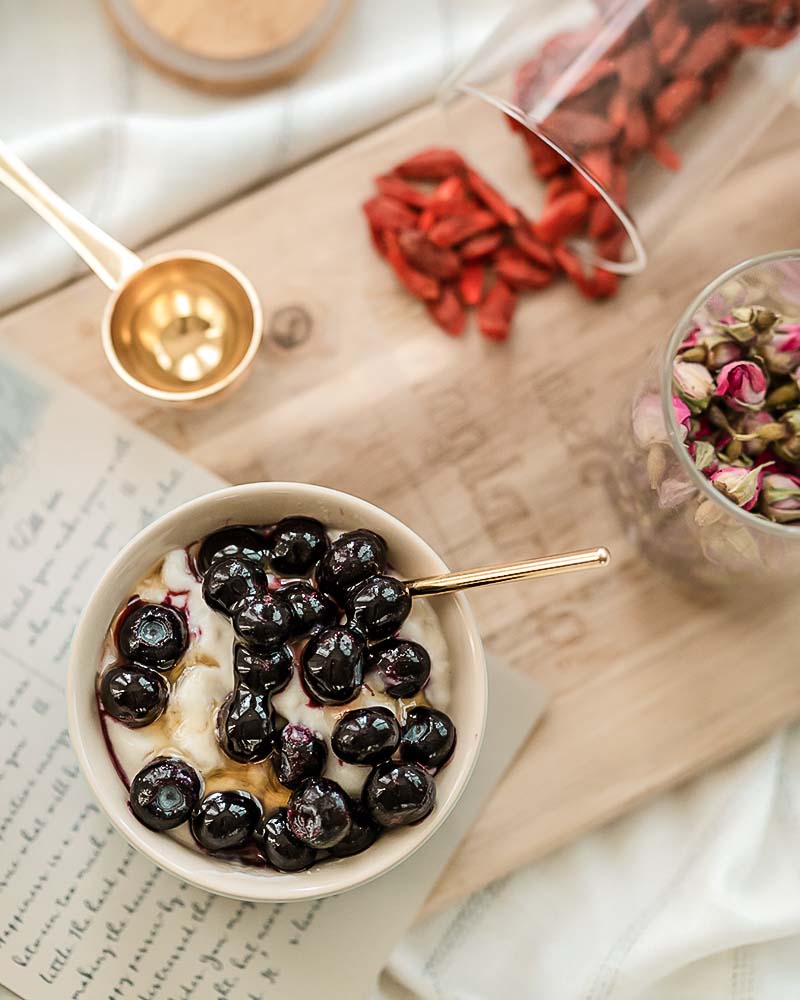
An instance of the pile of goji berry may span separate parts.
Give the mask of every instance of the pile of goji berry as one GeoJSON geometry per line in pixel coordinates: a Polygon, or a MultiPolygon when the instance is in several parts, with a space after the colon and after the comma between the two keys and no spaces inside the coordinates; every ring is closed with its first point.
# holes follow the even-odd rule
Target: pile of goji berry
{"type": "MultiPolygon", "coordinates": [[[[379,193],[364,204],[374,245],[410,293],[423,300],[434,320],[452,336],[464,332],[467,307],[477,307],[480,332],[490,340],[506,339],[520,292],[543,289],[562,272],[589,298],[600,299],[617,293],[618,275],[584,263],[564,241],[579,235],[593,239],[598,260],[620,261],[627,236],[616,215],[597,189],[605,190],[621,208],[627,209],[629,172],[642,155],[649,153],[668,169],[680,170],[680,159],[666,138],[703,102],[709,102],[721,91],[742,51],[751,46],[780,47],[795,37],[800,25],[800,0],[651,0],[541,124],[542,131],[580,163],[595,182],[591,183],[551,146],[511,117],[508,122],[526,142],[534,172],[547,181],[544,208],[535,222],[510,203],[452,149],[429,149],[405,160],[375,182],[379,193]]],[[[599,21],[580,30],[558,34],[517,71],[515,81],[516,103],[529,109],[598,34],[599,21]]],[[[612,11],[618,0],[596,0],[602,14],[612,11]]]]}
{"type": "MultiPolygon", "coordinates": [[[[564,270],[588,297],[599,299],[615,293],[618,276],[596,268],[585,269],[578,257],[562,243],[575,229],[576,210],[570,200],[549,208],[534,225],[452,149],[430,148],[411,157],[375,181],[379,193],[363,204],[374,244],[409,292],[424,301],[431,316],[447,333],[458,336],[465,328],[467,307],[477,307],[479,330],[490,340],[504,340],[508,335],[519,292],[544,289],[564,270]]],[[[582,201],[588,200],[588,194],[581,192],[582,201]]]]}

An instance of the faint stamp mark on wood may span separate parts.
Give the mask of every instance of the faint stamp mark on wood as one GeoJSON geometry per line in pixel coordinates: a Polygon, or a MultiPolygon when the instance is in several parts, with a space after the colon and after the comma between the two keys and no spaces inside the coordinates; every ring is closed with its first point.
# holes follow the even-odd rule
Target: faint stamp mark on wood
{"type": "Polygon", "coordinates": [[[310,313],[304,306],[297,304],[290,304],[277,309],[269,318],[267,334],[269,340],[283,351],[293,350],[303,345],[310,339],[313,328],[313,319],[310,313]]]}

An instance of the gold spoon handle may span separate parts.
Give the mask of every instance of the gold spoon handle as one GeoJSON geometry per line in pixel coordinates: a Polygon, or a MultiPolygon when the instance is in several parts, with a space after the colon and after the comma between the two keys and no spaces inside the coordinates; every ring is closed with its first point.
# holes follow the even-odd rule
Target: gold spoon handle
{"type": "Polygon", "coordinates": [[[143,265],[140,258],[79,213],[51,189],[4,143],[0,140],[0,181],[31,208],[63,238],[110,289],[114,290],[143,265]]]}
{"type": "Polygon", "coordinates": [[[610,552],[604,547],[599,547],[486,568],[444,574],[406,582],[412,597],[429,596],[486,585],[537,577],[541,577],[606,566],[610,560],[610,552]]]}

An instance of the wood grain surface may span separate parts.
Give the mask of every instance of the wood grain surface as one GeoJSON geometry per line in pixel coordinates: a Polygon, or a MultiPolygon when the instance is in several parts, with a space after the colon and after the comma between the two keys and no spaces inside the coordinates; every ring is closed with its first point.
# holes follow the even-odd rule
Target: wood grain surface
{"type": "Polygon", "coordinates": [[[489,650],[548,685],[556,696],[548,716],[512,767],[450,865],[428,906],[437,906],[514,869],[742,749],[800,714],[800,675],[795,604],[742,609],[687,595],[650,569],[629,544],[604,487],[615,421],[630,396],[644,357],[664,340],[690,297],[722,269],[751,255],[800,243],[798,114],[787,112],[728,182],[691,207],[667,245],[655,247],[647,274],[626,281],[617,300],[601,305],[586,303],[566,283],[525,299],[510,343],[488,344],[472,329],[459,341],[440,334],[371,250],[359,208],[374,174],[430,142],[467,141],[479,161],[501,184],[529,183],[521,152],[497,122],[428,107],[162,240],[155,249],[198,247],[226,256],[252,277],[266,305],[267,336],[253,376],[235,396],[207,410],[159,409],[122,388],[104,361],[97,334],[105,290],[89,278],[3,319],[2,338],[232,482],[268,479],[312,481],[359,494],[385,507],[419,531],[455,569],[597,544],[610,546],[614,565],[607,571],[473,592],[472,600],[489,650]]]}

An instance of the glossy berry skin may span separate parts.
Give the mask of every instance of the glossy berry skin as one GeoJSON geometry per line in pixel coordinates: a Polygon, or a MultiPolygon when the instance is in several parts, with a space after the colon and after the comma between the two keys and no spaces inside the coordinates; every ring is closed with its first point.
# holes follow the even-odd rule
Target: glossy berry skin
{"type": "Polygon", "coordinates": [[[162,675],[150,669],[126,664],[120,664],[107,670],[101,678],[99,692],[101,702],[108,715],[130,728],[139,728],[150,724],[160,717],[167,705],[169,689],[167,683],[162,675]]]}
{"type": "Polygon", "coordinates": [[[374,822],[380,827],[391,828],[413,824],[421,821],[432,811],[436,798],[436,786],[430,774],[417,764],[403,762],[387,761],[376,766],[370,774],[364,787],[363,800],[374,822]]]}
{"type": "Polygon", "coordinates": [[[292,678],[294,659],[292,649],[287,645],[282,645],[270,653],[258,654],[237,643],[234,647],[234,672],[237,684],[241,684],[257,694],[274,694],[284,689],[292,678]]]}
{"type": "Polygon", "coordinates": [[[268,592],[245,598],[236,606],[232,620],[235,632],[240,640],[247,646],[258,652],[272,652],[282,645],[289,636],[291,624],[291,612],[289,606],[280,598],[268,592]]]}
{"type": "Polygon", "coordinates": [[[251,839],[262,816],[262,810],[258,801],[247,792],[236,790],[214,791],[206,796],[192,814],[190,825],[192,835],[199,845],[210,852],[227,851],[240,849],[251,839]]]}
{"type": "Polygon", "coordinates": [[[373,576],[349,593],[347,601],[348,622],[367,637],[371,641],[385,639],[394,634],[402,625],[411,611],[412,602],[407,586],[401,581],[391,576],[373,576]]]}
{"type": "Polygon", "coordinates": [[[305,687],[313,699],[321,704],[343,704],[354,699],[360,690],[363,679],[365,659],[365,647],[362,639],[346,627],[338,627],[321,632],[310,639],[302,652],[302,674],[305,687]]]}
{"type": "Polygon", "coordinates": [[[351,810],[352,822],[350,832],[330,850],[331,855],[338,858],[349,857],[360,853],[374,844],[380,833],[379,828],[375,825],[366,809],[359,803],[351,803],[351,810]]]}
{"type": "Polygon", "coordinates": [[[287,603],[291,610],[291,621],[290,634],[292,638],[301,638],[313,634],[323,628],[331,627],[338,622],[339,612],[335,604],[327,595],[323,594],[306,581],[298,581],[287,584],[275,591],[276,595],[287,603]]]}
{"type": "Polygon", "coordinates": [[[130,796],[130,807],[137,819],[150,829],[159,832],[173,829],[188,820],[200,798],[202,787],[200,776],[187,762],[175,757],[160,757],[150,762],[139,771],[131,783],[130,796]]]}
{"type": "Polygon", "coordinates": [[[366,529],[360,529],[343,534],[333,542],[317,568],[316,577],[317,584],[322,591],[330,595],[340,604],[344,604],[348,591],[355,585],[374,575],[383,573],[387,564],[387,550],[385,541],[377,534],[366,529]]]}
{"type": "Polygon", "coordinates": [[[369,708],[363,707],[346,712],[337,722],[331,736],[331,748],[340,759],[352,764],[374,764],[391,757],[398,747],[400,740],[400,726],[395,716],[388,708],[382,707],[369,708]]]}
{"type": "Polygon", "coordinates": [[[305,870],[313,864],[316,858],[316,851],[311,847],[301,842],[291,833],[287,821],[286,809],[280,809],[273,815],[263,821],[256,830],[255,838],[261,852],[268,864],[280,872],[295,872],[305,870]]]}
{"type": "Polygon", "coordinates": [[[182,657],[188,646],[188,630],[185,616],[181,611],[167,605],[143,604],[134,608],[125,615],[118,629],[118,647],[121,655],[127,661],[161,670],[169,670],[182,657]]]}
{"type": "Polygon", "coordinates": [[[400,745],[400,754],[403,760],[420,764],[428,769],[437,769],[443,766],[451,757],[456,745],[456,728],[449,716],[438,710],[423,706],[419,706],[409,710],[406,714],[400,745]]]}
{"type": "Polygon", "coordinates": [[[231,556],[223,559],[213,564],[205,574],[203,582],[203,597],[208,605],[226,616],[232,616],[240,601],[268,592],[268,579],[265,572],[254,562],[242,556],[231,556]]]}
{"type": "Polygon", "coordinates": [[[413,641],[398,639],[391,639],[373,648],[369,653],[370,667],[377,672],[384,686],[385,692],[395,698],[407,698],[416,695],[425,685],[430,677],[431,667],[430,656],[423,646],[413,641]]]}
{"type": "Polygon", "coordinates": [[[276,524],[269,541],[270,549],[270,561],[273,572],[282,576],[303,576],[311,571],[328,549],[330,543],[323,524],[316,519],[298,516],[285,518],[276,524]]]}
{"type": "Polygon", "coordinates": [[[287,807],[287,821],[290,831],[301,842],[317,849],[330,849],[346,837],[350,831],[352,824],[349,797],[336,782],[321,777],[308,779],[300,788],[293,792],[287,807]]]}
{"type": "Polygon", "coordinates": [[[219,744],[227,756],[240,763],[246,763],[266,760],[273,747],[274,722],[268,696],[253,692],[244,687],[239,687],[229,696],[220,708],[217,720],[217,735],[219,744]]]}
{"type": "Polygon", "coordinates": [[[281,731],[278,738],[275,756],[275,771],[279,781],[285,786],[293,790],[299,788],[306,779],[320,776],[324,769],[328,754],[327,746],[324,740],[307,727],[301,724],[289,723],[281,731]]]}
{"type": "Polygon", "coordinates": [[[196,561],[198,569],[203,577],[213,564],[230,557],[239,557],[263,567],[266,560],[268,545],[266,537],[246,526],[232,526],[213,533],[205,538],[199,549],[196,561]]]}

